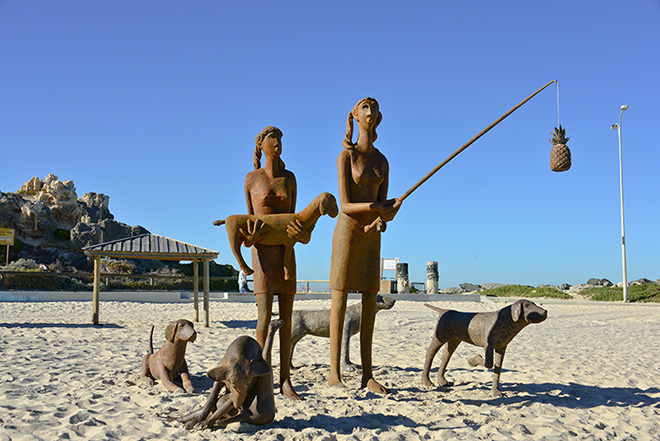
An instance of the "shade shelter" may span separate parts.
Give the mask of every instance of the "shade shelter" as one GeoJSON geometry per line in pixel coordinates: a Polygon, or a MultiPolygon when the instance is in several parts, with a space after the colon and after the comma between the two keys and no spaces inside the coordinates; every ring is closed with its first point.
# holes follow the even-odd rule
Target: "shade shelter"
{"type": "Polygon", "coordinates": [[[209,327],[209,264],[210,260],[217,258],[219,253],[209,249],[199,247],[165,237],[149,233],[94,245],[82,248],[85,254],[94,258],[93,314],[92,318],[93,324],[99,325],[100,295],[100,257],[189,261],[193,261],[194,275],[194,295],[195,321],[199,321],[198,292],[199,281],[198,274],[198,262],[203,262],[203,302],[205,314],[205,326],[209,327]]]}

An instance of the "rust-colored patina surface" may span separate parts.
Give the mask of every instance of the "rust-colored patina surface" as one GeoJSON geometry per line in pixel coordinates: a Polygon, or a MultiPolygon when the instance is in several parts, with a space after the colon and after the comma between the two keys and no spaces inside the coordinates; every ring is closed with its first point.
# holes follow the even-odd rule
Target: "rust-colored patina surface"
{"type": "Polygon", "coordinates": [[[393,219],[400,206],[395,199],[387,199],[389,168],[388,160],[373,144],[377,137],[376,130],[382,119],[378,102],[372,98],[365,98],[357,103],[348,115],[346,136],[343,142],[344,149],[339,155],[337,161],[341,210],[333,236],[330,283],[332,294],[330,325],[331,344],[329,386],[343,386],[341,378],[341,346],[343,325],[346,313],[348,293],[352,291],[362,291],[362,305],[360,325],[360,344],[362,371],[362,385],[377,393],[389,393],[388,389],[374,380],[372,372],[372,350],[373,332],[376,313],[376,297],[379,289],[380,237],[386,222],[393,219]],[[356,143],[352,141],[354,124],[358,125],[359,133],[356,143]],[[365,228],[378,219],[377,228],[365,228]]]}
{"type": "MultiPolygon", "coordinates": [[[[284,321],[279,331],[280,343],[280,392],[289,398],[302,399],[295,391],[292,385],[290,375],[291,319],[296,288],[296,277],[295,254],[292,249],[290,259],[285,259],[286,249],[285,245],[268,245],[255,243],[253,238],[258,235],[261,224],[253,223],[251,231],[245,231],[247,241],[253,243],[252,256],[254,291],[257,300],[258,316],[256,339],[263,348],[265,343],[272,314],[272,308],[274,295],[278,296],[280,318],[284,321]],[[289,277],[285,279],[284,262],[288,262],[287,273],[289,277]]],[[[294,174],[286,168],[281,158],[282,148],[282,132],[277,127],[268,126],[255,139],[256,145],[253,158],[255,170],[247,174],[244,184],[248,215],[268,215],[295,212],[297,189],[297,184],[294,174]]],[[[288,234],[298,242],[308,243],[311,236],[298,222],[292,221],[287,228],[288,234]]]]}

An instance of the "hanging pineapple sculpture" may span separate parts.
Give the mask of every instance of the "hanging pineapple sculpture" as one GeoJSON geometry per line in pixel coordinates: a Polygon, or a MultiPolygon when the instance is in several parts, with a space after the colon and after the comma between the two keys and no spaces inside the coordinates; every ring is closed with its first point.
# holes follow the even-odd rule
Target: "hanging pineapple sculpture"
{"type": "Polygon", "coordinates": [[[560,124],[559,127],[554,129],[554,132],[550,131],[553,137],[549,140],[553,145],[550,156],[550,167],[552,171],[561,172],[569,170],[571,166],[571,152],[566,144],[570,138],[566,136],[566,132],[560,124]]]}

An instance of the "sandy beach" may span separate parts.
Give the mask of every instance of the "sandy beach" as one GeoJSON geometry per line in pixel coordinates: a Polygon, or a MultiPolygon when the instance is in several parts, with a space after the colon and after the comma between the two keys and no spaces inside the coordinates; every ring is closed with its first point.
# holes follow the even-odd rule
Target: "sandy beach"
{"type": "MultiPolygon", "coordinates": [[[[193,317],[192,303],[163,304],[127,302],[103,302],[101,306],[103,326],[92,327],[90,302],[0,302],[0,440],[214,440],[432,440],[436,439],[539,440],[660,440],[660,305],[535,301],[550,312],[546,322],[526,327],[508,347],[500,386],[506,397],[494,399],[490,394],[492,372],[468,366],[466,359],[483,351],[463,343],[452,357],[446,376],[455,386],[447,389],[428,389],[419,384],[424,357],[438,315],[416,301],[398,301],[393,310],[378,313],[374,343],[375,377],[393,390],[388,396],[379,396],[359,388],[359,373],[345,374],[346,391],[327,387],[329,339],[306,337],[298,344],[294,356],[293,383],[306,401],[289,401],[276,392],[277,415],[274,422],[264,426],[233,424],[218,430],[188,431],[172,418],[200,408],[212,384],[204,372],[217,365],[230,342],[240,335],[254,335],[257,308],[253,303],[211,302],[211,327],[197,323],[198,341],[188,346],[187,360],[198,394],[168,392],[160,385],[148,387],[139,381],[140,361],[148,349],[150,324],[155,324],[154,347],[161,347],[165,327],[170,320],[193,317]]],[[[487,311],[501,308],[505,303],[433,302],[437,306],[468,311],[487,311]]],[[[330,300],[297,300],[296,309],[329,309],[330,300]]],[[[352,360],[359,363],[359,340],[354,338],[351,345],[352,360]]],[[[431,378],[435,382],[439,360],[437,356],[431,378]]],[[[278,361],[277,341],[272,359],[278,361]]]]}

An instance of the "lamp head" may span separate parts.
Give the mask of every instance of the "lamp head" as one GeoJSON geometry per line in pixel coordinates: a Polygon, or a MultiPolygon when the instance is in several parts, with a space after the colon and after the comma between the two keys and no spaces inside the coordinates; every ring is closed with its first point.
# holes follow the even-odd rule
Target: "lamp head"
{"type": "Polygon", "coordinates": [[[618,123],[617,125],[616,123],[612,125],[611,128],[613,130],[619,129],[618,128],[618,123]]]}
{"type": "Polygon", "coordinates": [[[622,105],[620,108],[621,111],[626,111],[628,109],[628,105],[622,105]]]}

